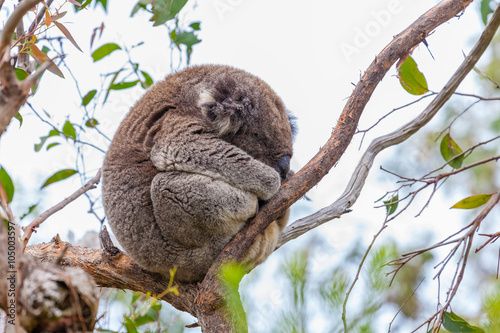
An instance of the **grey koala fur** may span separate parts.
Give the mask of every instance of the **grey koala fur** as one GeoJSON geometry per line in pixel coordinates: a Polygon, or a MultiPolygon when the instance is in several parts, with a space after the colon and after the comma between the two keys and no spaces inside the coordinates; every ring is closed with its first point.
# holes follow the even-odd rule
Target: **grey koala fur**
{"type": "MultiPolygon", "coordinates": [[[[168,276],[170,268],[177,267],[175,279],[181,282],[194,282],[202,279],[217,256],[231,239],[258,210],[259,205],[273,196],[289,173],[289,164],[292,153],[292,124],[282,101],[268,85],[257,77],[238,69],[226,66],[206,65],[191,67],[171,75],[149,89],[130,111],[117,130],[104,160],[102,185],[103,203],[110,226],[125,251],[142,267],[168,276]]],[[[243,261],[247,266],[254,266],[262,262],[274,250],[278,237],[288,218],[288,213],[272,223],[255,241],[243,261]]]]}

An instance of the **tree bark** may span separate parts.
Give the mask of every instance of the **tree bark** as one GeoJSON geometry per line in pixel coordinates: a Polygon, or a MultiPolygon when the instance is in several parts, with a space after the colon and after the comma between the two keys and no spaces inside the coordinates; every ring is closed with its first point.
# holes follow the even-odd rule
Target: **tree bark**
{"type": "MultiPolygon", "coordinates": [[[[79,268],[64,268],[59,265],[56,260],[52,263],[36,261],[31,257],[23,254],[21,250],[22,246],[17,239],[18,231],[11,222],[8,230],[2,222],[0,228],[0,241],[3,245],[0,249],[0,307],[7,315],[7,321],[6,326],[7,332],[86,332],[93,330],[97,313],[99,302],[98,290],[92,277],[84,272],[79,268]]],[[[62,254],[59,250],[56,259],[62,254]]]]}

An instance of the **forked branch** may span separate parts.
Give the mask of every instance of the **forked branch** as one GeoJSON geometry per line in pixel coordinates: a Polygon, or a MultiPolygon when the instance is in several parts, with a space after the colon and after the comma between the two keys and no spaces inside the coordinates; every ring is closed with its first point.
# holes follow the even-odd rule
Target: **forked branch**
{"type": "Polygon", "coordinates": [[[479,39],[471,51],[447,83],[420,115],[400,128],[392,132],[377,138],[371,142],[355,169],[347,186],[342,195],[335,202],[328,206],[311,215],[296,221],[287,227],[281,236],[278,247],[314,228],[326,222],[339,217],[348,212],[359,196],[369,172],[377,155],[386,148],[402,143],[428,123],[449,99],[454,93],[456,89],[466,76],[473,68],[490,43],[500,23],[500,13],[498,7],[479,39]]]}
{"type": "MultiPolygon", "coordinates": [[[[470,4],[473,0],[444,0],[420,17],[406,29],[395,37],[378,55],[361,78],[348,101],[330,138],[319,152],[307,164],[285,183],[271,201],[262,208],[257,215],[225,248],[212,266],[200,287],[200,291],[197,298],[197,304],[200,308],[201,326],[207,328],[219,324],[224,320],[217,311],[221,296],[216,294],[221,290],[217,290],[218,282],[217,275],[220,267],[225,263],[232,260],[240,260],[251,245],[256,236],[262,232],[269,224],[284,212],[286,208],[303,196],[326,175],[343,154],[351,141],[357,127],[359,119],[375,88],[395,62],[399,59],[406,56],[413,48],[421,42],[438,26],[459,14],[470,4]]],[[[436,104],[436,109],[441,107],[449,97],[438,99],[437,97],[432,104],[436,104]]],[[[454,88],[448,89],[451,94],[466,74],[461,77],[456,77],[457,81],[453,83],[454,88]]],[[[381,146],[394,144],[392,138],[388,138],[381,146]]],[[[346,209],[353,204],[347,201],[345,205],[346,209]]],[[[354,184],[348,184],[349,189],[354,184]]],[[[379,151],[372,151],[376,155],[379,151]]]]}

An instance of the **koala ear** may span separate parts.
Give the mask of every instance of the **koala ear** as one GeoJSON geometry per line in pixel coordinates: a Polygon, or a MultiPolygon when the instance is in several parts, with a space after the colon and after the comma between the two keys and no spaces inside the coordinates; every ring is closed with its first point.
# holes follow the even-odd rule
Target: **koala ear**
{"type": "Polygon", "coordinates": [[[199,98],[198,105],[204,115],[213,126],[220,136],[227,134],[238,132],[241,128],[248,120],[247,118],[250,117],[250,111],[254,108],[249,98],[243,97],[236,101],[229,97],[225,98],[223,101],[219,102],[206,90],[200,93],[199,98]]]}

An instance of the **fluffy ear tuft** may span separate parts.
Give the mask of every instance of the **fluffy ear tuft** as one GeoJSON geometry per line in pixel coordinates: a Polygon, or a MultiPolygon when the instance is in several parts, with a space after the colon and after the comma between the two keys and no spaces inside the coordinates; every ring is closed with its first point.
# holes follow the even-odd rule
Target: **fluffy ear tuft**
{"type": "Polygon", "coordinates": [[[213,124],[214,128],[220,136],[227,134],[233,134],[238,132],[250,115],[250,111],[254,108],[249,98],[243,97],[236,101],[229,97],[225,98],[222,102],[218,102],[207,90],[200,93],[198,105],[207,119],[213,124]]]}

